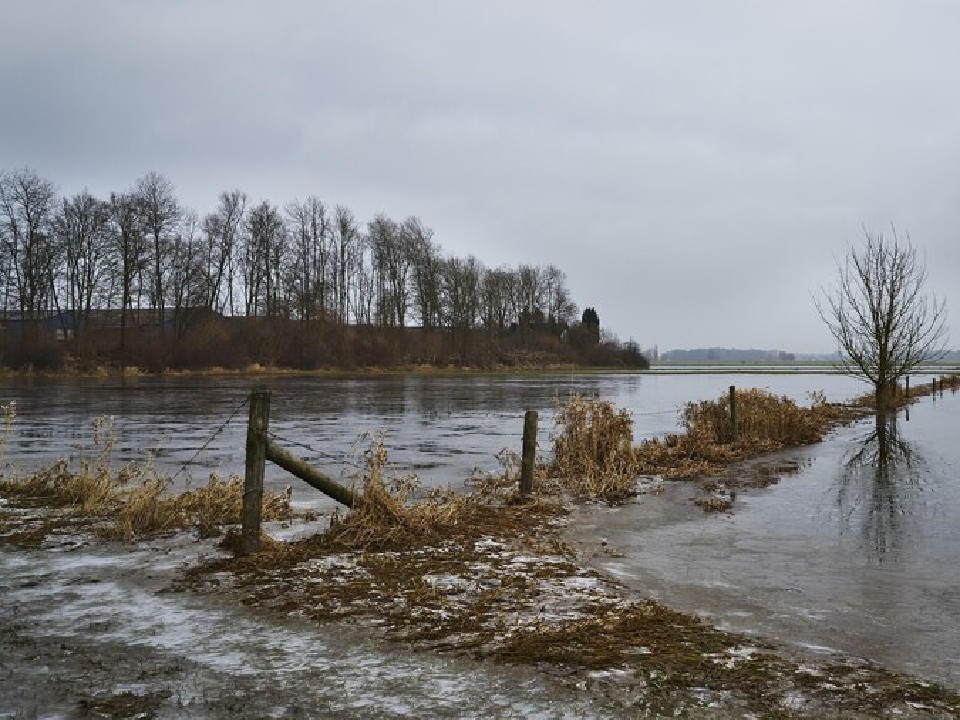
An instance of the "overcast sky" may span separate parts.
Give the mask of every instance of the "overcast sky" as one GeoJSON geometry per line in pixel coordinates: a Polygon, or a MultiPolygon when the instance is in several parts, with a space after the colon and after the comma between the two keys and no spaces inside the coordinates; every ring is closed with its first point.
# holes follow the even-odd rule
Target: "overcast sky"
{"type": "Polygon", "coordinates": [[[312,195],[351,207],[363,221],[382,211],[397,218],[420,215],[448,253],[475,255],[486,264],[553,263],[566,270],[577,305],[597,307],[603,326],[646,347],[739,346],[817,352],[835,349],[811,301],[811,293],[833,280],[836,258],[861,237],[861,225],[906,230],[928,259],[931,289],[947,299],[955,326],[960,316],[960,5],[956,0],[690,1],[374,0],[240,2],[236,0],[0,0],[0,170],[30,166],[70,195],[86,186],[97,195],[126,189],[149,169],[161,172],[175,184],[181,201],[201,213],[211,211],[221,190],[236,188],[278,204],[312,195]]]}

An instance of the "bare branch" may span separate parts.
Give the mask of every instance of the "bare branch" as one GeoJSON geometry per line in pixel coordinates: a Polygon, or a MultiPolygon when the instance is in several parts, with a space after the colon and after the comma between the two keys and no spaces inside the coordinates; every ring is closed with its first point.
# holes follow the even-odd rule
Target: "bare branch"
{"type": "Polygon", "coordinates": [[[908,235],[901,239],[894,227],[889,238],[864,228],[865,243],[859,247],[851,247],[842,262],[838,262],[837,285],[830,291],[823,289],[815,300],[818,311],[838,345],[839,356],[838,367],[842,372],[869,381],[875,388],[878,409],[883,409],[890,393],[900,379],[923,363],[942,359],[947,351],[946,306],[944,300],[926,292],[927,271],[908,235]]]}

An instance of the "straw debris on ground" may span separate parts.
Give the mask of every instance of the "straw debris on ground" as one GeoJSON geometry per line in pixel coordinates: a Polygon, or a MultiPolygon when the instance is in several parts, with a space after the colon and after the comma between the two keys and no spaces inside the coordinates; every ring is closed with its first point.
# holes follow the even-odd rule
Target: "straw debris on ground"
{"type": "Polygon", "coordinates": [[[906,717],[916,716],[914,704],[920,697],[933,714],[960,711],[960,696],[862,663],[832,660],[829,669],[790,658],[781,650],[752,638],[711,628],[698,619],[649,600],[638,600],[616,582],[584,566],[562,539],[563,506],[542,496],[518,503],[513,489],[497,485],[458,499],[441,492],[418,497],[412,478],[390,476],[383,447],[373,444],[362,480],[364,500],[322,534],[294,542],[265,544],[258,553],[217,559],[189,571],[181,588],[236,593],[251,607],[326,623],[353,619],[379,626],[387,638],[424,651],[464,653],[502,663],[530,665],[639,715],[684,712],[721,707],[765,717],[824,717],[824,708],[842,717],[869,717],[895,707],[906,717]]]}

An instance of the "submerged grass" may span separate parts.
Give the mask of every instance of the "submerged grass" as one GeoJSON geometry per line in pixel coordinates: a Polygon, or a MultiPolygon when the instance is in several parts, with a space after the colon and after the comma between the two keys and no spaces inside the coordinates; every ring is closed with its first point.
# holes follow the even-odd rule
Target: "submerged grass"
{"type": "MultiPolygon", "coordinates": [[[[141,464],[129,463],[116,470],[111,463],[114,435],[111,420],[98,418],[94,422],[92,454],[78,459],[74,468],[67,459],[61,459],[51,466],[36,471],[0,478],[0,495],[14,501],[20,508],[58,508],[63,514],[35,522],[22,533],[17,531],[18,520],[14,517],[3,524],[15,528],[1,536],[8,542],[34,544],[40,542],[51,532],[63,527],[76,527],[83,521],[94,525],[97,533],[106,537],[126,540],[186,529],[195,529],[201,538],[219,535],[224,525],[239,523],[243,498],[243,478],[232,476],[224,479],[212,474],[206,484],[180,493],[172,493],[172,480],[157,473],[151,460],[141,464]]],[[[264,493],[263,516],[264,520],[287,519],[292,516],[289,493],[264,493]]]]}

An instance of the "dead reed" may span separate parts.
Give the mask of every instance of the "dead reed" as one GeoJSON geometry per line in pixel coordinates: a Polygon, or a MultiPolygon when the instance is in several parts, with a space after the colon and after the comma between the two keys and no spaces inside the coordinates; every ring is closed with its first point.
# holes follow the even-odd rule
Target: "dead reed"
{"type": "Polygon", "coordinates": [[[639,473],[661,475],[668,478],[680,478],[714,474],[724,465],[790,446],[810,444],[821,441],[831,429],[863,416],[862,410],[827,402],[823,393],[812,393],[810,406],[801,406],[789,398],[758,389],[737,390],[737,440],[734,439],[729,396],[725,395],[716,400],[688,403],[683,412],[684,433],[645,441],[635,451],[639,473]]]}
{"type": "MultiPolygon", "coordinates": [[[[507,510],[515,495],[515,484],[509,486],[492,478],[475,479],[476,492],[466,494],[447,489],[434,489],[423,493],[416,475],[398,473],[390,465],[381,436],[366,436],[370,446],[363,451],[361,469],[353,478],[354,484],[362,490],[354,507],[344,515],[335,513],[323,543],[344,550],[374,550],[415,548],[425,543],[446,541],[456,537],[471,537],[516,527],[519,521],[516,514],[507,510]]],[[[547,500],[534,500],[537,506],[553,505],[547,500]]]]}
{"type": "MultiPolygon", "coordinates": [[[[98,525],[98,532],[107,537],[125,540],[191,528],[196,530],[200,537],[218,536],[224,526],[239,523],[243,493],[243,479],[232,475],[224,481],[213,474],[206,485],[177,494],[172,493],[169,478],[150,476],[133,485],[119,474],[91,473],[83,469],[74,472],[64,459],[53,466],[17,477],[0,480],[0,494],[15,499],[19,505],[53,507],[67,510],[76,518],[84,518],[98,525]]],[[[266,521],[291,518],[289,494],[267,493],[264,497],[263,517],[266,521]]]]}
{"type": "Polygon", "coordinates": [[[636,472],[636,460],[633,449],[632,418],[627,410],[615,408],[609,401],[573,395],[556,411],[553,470],[560,479],[564,490],[578,498],[617,501],[630,496],[636,472]]]}
{"type": "MultiPolygon", "coordinates": [[[[143,464],[130,463],[117,469],[110,463],[114,440],[112,421],[98,417],[94,422],[93,451],[77,460],[74,468],[67,459],[61,459],[47,468],[0,479],[0,494],[15,500],[20,506],[60,508],[68,511],[74,519],[87,519],[104,536],[125,540],[192,528],[203,538],[219,534],[223,526],[238,523],[241,515],[244,479],[233,475],[224,480],[212,474],[207,484],[179,493],[173,493],[171,479],[158,474],[150,458],[143,464]]],[[[290,493],[265,493],[263,505],[263,517],[266,521],[291,518],[290,493]]]]}

